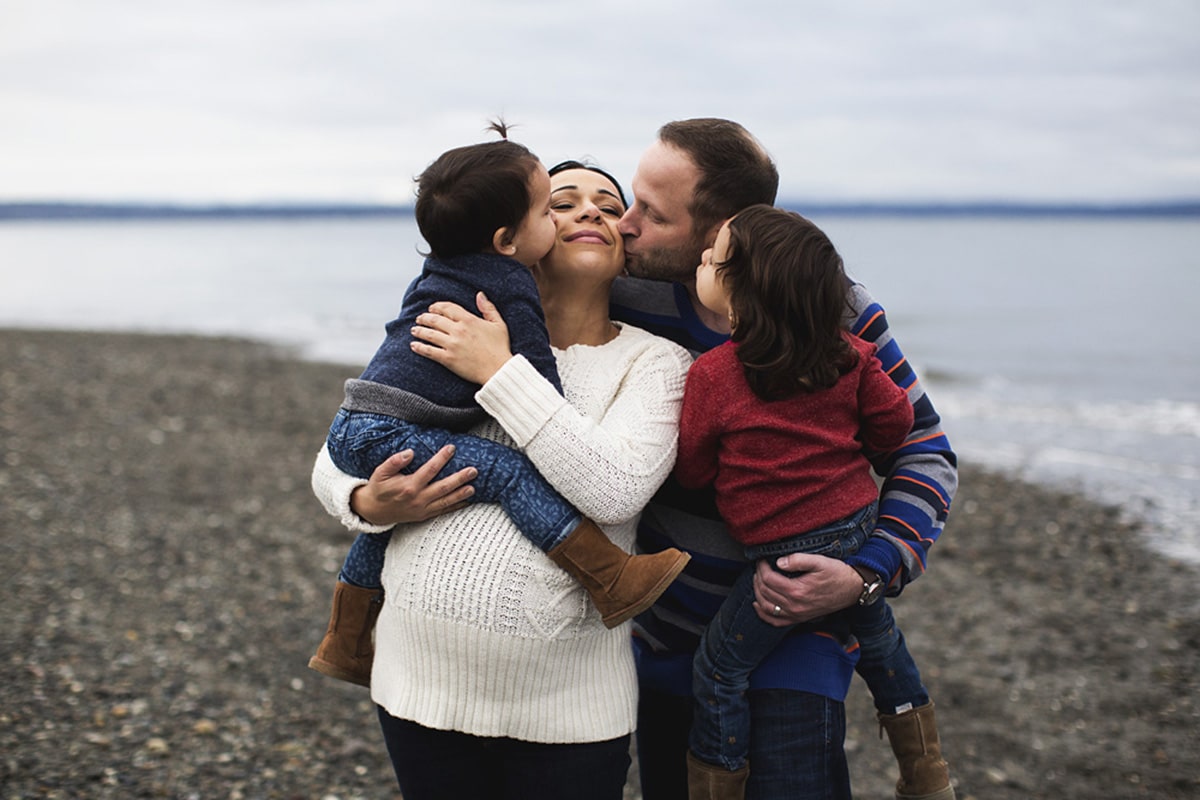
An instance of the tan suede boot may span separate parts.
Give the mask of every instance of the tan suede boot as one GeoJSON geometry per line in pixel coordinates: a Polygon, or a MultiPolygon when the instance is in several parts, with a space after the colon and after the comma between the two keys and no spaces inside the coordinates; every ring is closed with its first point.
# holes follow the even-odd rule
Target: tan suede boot
{"type": "Polygon", "coordinates": [[[743,800],[745,795],[745,787],[749,774],[748,763],[736,771],[731,771],[719,766],[706,763],[698,759],[689,751],[687,755],[688,790],[688,800],[743,800]]]}
{"type": "Polygon", "coordinates": [[[950,783],[947,763],[941,758],[940,745],[932,702],[896,715],[878,714],[881,732],[886,732],[900,769],[900,779],[897,784],[895,796],[897,800],[955,800],[955,792],[950,783]]]}
{"type": "Polygon", "coordinates": [[[616,545],[590,520],[585,519],[566,539],[547,553],[551,560],[575,578],[587,590],[607,627],[612,628],[649,608],[679,574],[690,559],[689,555],[673,548],[651,554],[632,556],[616,545]]]}
{"type": "Polygon", "coordinates": [[[335,589],[330,618],[326,633],[315,654],[307,664],[310,668],[330,677],[369,687],[374,653],[373,634],[375,623],[382,606],[382,590],[362,588],[338,580],[335,589]]]}

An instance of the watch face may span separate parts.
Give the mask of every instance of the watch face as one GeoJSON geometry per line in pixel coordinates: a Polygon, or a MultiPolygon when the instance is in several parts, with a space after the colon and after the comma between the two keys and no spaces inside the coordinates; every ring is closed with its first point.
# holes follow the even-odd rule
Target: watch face
{"type": "Polygon", "coordinates": [[[877,601],[883,594],[886,587],[884,583],[879,579],[871,583],[864,582],[863,592],[859,600],[859,605],[870,605],[877,601]]]}

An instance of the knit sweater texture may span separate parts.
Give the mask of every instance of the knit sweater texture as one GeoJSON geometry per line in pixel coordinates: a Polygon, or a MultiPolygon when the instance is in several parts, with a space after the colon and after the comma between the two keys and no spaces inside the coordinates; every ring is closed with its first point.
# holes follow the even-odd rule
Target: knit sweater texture
{"type": "MultiPolygon", "coordinates": [[[[548,743],[600,742],[632,732],[635,726],[637,692],[629,623],[607,630],[584,590],[518,532],[497,504],[478,504],[427,522],[397,527],[388,549],[383,576],[385,604],[377,623],[372,698],[392,715],[432,728],[548,743]]],[[[579,345],[555,352],[566,399],[524,357],[513,357],[476,395],[492,419],[472,432],[522,449],[554,487],[621,547],[632,551],[638,514],[669,473],[675,460],[678,419],[689,355],[684,349],[627,324],[613,341],[598,347],[579,345]]],[[[370,530],[349,509],[349,493],[363,481],[339,473],[323,449],[313,470],[313,489],[329,511],[357,530],[370,530]]]]}
{"type": "Polygon", "coordinates": [[[486,415],[474,398],[478,385],[460,378],[436,362],[411,352],[412,330],[417,317],[438,301],[454,302],[475,314],[477,293],[483,291],[498,310],[508,328],[512,353],[522,355],[560,392],[561,385],[551,348],[537,286],[529,268],[512,258],[488,253],[462,255],[444,260],[426,258],[421,274],[406,290],[399,315],[385,326],[387,335],[359,378],[346,381],[344,409],[391,415],[421,425],[461,431],[483,420],[486,415]]]}

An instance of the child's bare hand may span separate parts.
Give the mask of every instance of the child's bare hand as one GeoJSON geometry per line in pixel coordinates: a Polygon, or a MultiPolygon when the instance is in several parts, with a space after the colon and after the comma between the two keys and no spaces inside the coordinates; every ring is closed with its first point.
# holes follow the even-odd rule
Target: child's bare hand
{"type": "Polygon", "coordinates": [[[465,380],[480,384],[486,383],[512,356],[507,328],[496,307],[480,291],[475,298],[482,318],[451,302],[438,302],[430,306],[429,311],[418,316],[411,332],[414,337],[411,347],[414,352],[437,362],[465,380]]]}

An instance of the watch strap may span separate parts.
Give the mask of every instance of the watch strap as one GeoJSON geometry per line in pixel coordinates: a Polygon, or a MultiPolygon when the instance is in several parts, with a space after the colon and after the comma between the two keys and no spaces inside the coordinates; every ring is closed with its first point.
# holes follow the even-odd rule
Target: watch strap
{"type": "Polygon", "coordinates": [[[869,605],[877,601],[883,594],[886,589],[886,581],[878,573],[868,568],[855,565],[851,565],[859,575],[863,583],[862,591],[856,603],[861,606],[869,605]]]}

